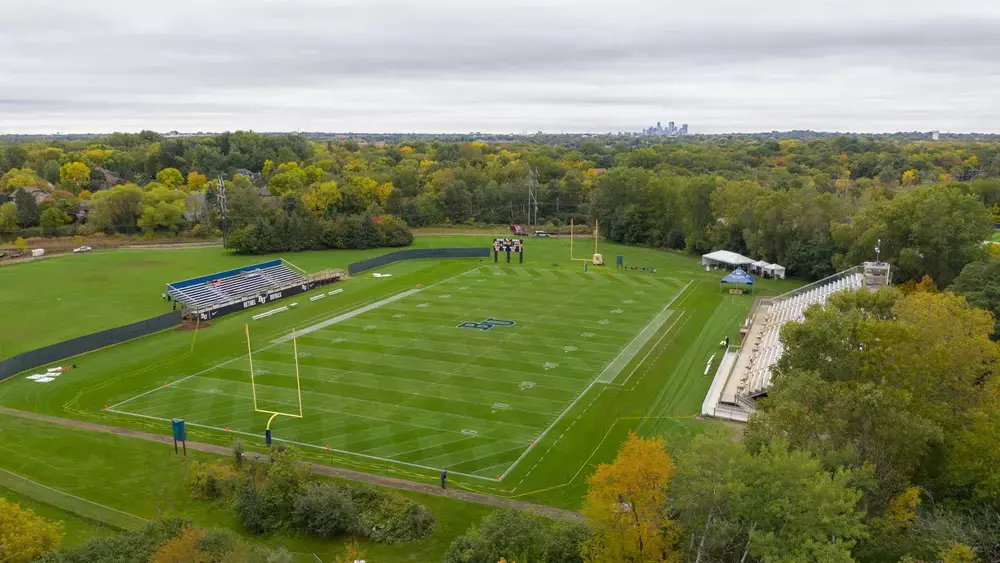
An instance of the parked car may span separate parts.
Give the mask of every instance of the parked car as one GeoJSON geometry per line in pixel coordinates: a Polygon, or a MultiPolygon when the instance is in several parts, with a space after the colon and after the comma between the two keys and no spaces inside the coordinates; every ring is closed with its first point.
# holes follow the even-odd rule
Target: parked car
{"type": "Polygon", "coordinates": [[[541,230],[543,231],[534,231],[533,236],[536,237],[550,237],[551,235],[545,231],[541,230]]]}
{"type": "Polygon", "coordinates": [[[73,250],[73,253],[78,253],[91,252],[92,248],[88,246],[82,246],[73,250]]]}

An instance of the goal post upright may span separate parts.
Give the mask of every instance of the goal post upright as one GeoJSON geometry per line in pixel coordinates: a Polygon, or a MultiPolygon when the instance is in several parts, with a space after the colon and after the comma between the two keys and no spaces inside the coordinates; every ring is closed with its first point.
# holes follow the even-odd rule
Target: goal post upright
{"type": "Polygon", "coordinates": [[[300,372],[297,348],[297,340],[294,328],[292,331],[293,351],[295,366],[296,387],[298,403],[298,414],[259,409],[256,394],[256,384],[252,360],[252,350],[248,324],[245,324],[245,332],[247,340],[248,352],[248,357],[250,368],[250,374],[253,402],[253,412],[271,415],[268,420],[265,429],[265,438],[267,446],[271,446],[271,424],[278,416],[283,416],[300,419],[304,418],[303,404],[301,390],[300,372]]]}
{"type": "Polygon", "coordinates": [[[250,340],[248,324],[245,324],[245,333],[247,342],[251,384],[254,411],[258,411],[257,404],[256,391],[252,358],[252,350],[250,340]]]}
{"type": "MultiPolygon", "coordinates": [[[[570,226],[570,257],[571,261],[592,262],[593,258],[576,258],[574,254],[574,242],[575,236],[574,225],[574,221],[571,217],[570,226]]],[[[598,238],[597,234],[598,224],[595,219],[594,249],[594,254],[597,255],[598,243],[598,238]]]]}

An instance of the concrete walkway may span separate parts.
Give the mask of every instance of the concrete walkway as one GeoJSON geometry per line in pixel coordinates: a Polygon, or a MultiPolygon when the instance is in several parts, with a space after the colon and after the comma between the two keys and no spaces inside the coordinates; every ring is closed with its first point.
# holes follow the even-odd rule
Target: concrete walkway
{"type": "MultiPolygon", "coordinates": [[[[578,520],[583,518],[579,513],[567,510],[453,488],[443,489],[434,485],[336,467],[310,463],[312,473],[403,490],[451,498],[498,507],[534,511],[552,518],[567,520],[578,520]]],[[[0,414],[91,431],[107,433],[165,444],[171,446],[173,442],[172,437],[125,428],[104,425],[80,420],[64,418],[7,408],[0,406],[0,414]]],[[[187,447],[193,450],[226,456],[232,455],[232,450],[228,447],[213,444],[187,441],[187,447]]]]}

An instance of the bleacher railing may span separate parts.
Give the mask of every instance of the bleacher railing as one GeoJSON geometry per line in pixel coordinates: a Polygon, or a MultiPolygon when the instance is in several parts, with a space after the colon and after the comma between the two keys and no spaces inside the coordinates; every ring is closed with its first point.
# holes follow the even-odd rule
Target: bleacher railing
{"type": "Polygon", "coordinates": [[[855,274],[863,273],[863,266],[856,266],[837,273],[806,285],[792,290],[788,292],[770,298],[772,302],[776,302],[807,293],[815,288],[847,278],[855,274]]]}

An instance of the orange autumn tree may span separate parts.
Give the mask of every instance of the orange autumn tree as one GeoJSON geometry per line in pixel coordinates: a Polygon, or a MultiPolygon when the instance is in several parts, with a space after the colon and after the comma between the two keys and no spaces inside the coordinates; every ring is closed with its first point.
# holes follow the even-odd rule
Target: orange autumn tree
{"type": "Polygon", "coordinates": [[[620,562],[640,563],[680,561],[680,553],[675,546],[681,530],[674,520],[669,519],[667,503],[670,482],[676,473],[676,465],[665,450],[662,438],[644,439],[631,432],[612,464],[601,464],[588,479],[588,490],[582,509],[593,534],[582,546],[582,554],[589,563],[620,562]]]}

